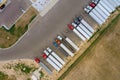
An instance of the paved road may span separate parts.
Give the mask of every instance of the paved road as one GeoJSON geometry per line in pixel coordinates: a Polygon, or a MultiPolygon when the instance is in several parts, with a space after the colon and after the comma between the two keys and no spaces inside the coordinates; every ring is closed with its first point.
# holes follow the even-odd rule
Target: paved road
{"type": "Polygon", "coordinates": [[[44,17],[40,17],[40,16],[35,20],[31,26],[31,27],[27,34],[13,47],[7,50],[0,50],[0,60],[6,60],[22,58],[32,58],[40,55],[41,54],[43,49],[52,44],[53,39],[55,38],[57,34],[62,33],[62,32],[67,30],[67,26],[66,25],[72,21],[76,14],[77,15],[83,15],[86,20],[88,21],[92,21],[92,19],[87,17],[89,16],[88,15],[84,13],[83,8],[90,0],[60,0],[44,17]]]}
{"type": "Polygon", "coordinates": [[[5,25],[9,28],[12,26],[10,25],[13,25],[16,20],[23,14],[22,9],[25,10],[29,7],[31,3],[30,2],[29,0],[21,0],[23,1],[19,0],[11,0],[11,3],[9,4],[8,5],[1,13],[0,11],[0,19],[1,17],[0,22],[0,26],[5,25]]]}

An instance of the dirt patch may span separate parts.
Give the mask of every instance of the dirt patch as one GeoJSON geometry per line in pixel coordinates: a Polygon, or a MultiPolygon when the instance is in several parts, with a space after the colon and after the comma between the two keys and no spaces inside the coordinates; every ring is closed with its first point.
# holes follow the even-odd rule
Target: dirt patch
{"type": "Polygon", "coordinates": [[[89,51],[88,55],[87,55],[75,66],[65,78],[64,80],[119,80],[120,76],[119,77],[120,73],[120,66],[119,68],[120,64],[119,62],[120,58],[120,56],[119,52],[120,54],[119,48],[120,50],[120,28],[119,30],[120,26],[119,26],[120,24],[120,18],[116,25],[113,26],[115,27],[110,28],[105,35],[101,38],[100,39],[98,43],[91,49],[89,51]]]}
{"type": "MultiPolygon", "coordinates": [[[[33,71],[30,71],[32,72],[25,74],[27,73],[22,72],[19,70],[18,69],[20,68],[15,66],[18,64],[24,64],[30,67],[34,67],[34,69],[38,68],[39,66],[37,63],[32,60],[24,59],[21,60],[16,60],[10,61],[0,62],[0,71],[7,75],[8,75],[7,80],[26,80],[31,77],[33,71]]],[[[1,79],[0,78],[0,80],[1,80],[1,79]]]]}

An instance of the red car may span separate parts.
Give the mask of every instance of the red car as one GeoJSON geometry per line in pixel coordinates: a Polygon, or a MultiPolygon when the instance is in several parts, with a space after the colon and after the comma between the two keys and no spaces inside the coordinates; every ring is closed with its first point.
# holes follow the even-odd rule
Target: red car
{"type": "Polygon", "coordinates": [[[47,57],[48,56],[44,53],[43,52],[42,56],[45,60],[47,57]]]}
{"type": "Polygon", "coordinates": [[[89,7],[90,5],[93,9],[96,5],[96,4],[92,2],[92,3],[89,4],[89,7]]]}
{"type": "Polygon", "coordinates": [[[71,24],[68,24],[68,28],[71,30],[75,29],[74,28],[71,24]]]}
{"type": "Polygon", "coordinates": [[[38,58],[33,59],[38,63],[40,63],[40,59],[38,58]]]}

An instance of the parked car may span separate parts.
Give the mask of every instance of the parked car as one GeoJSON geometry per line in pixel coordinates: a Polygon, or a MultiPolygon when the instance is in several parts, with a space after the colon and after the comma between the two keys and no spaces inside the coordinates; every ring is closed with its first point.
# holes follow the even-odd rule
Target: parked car
{"type": "Polygon", "coordinates": [[[40,59],[38,58],[33,59],[36,61],[34,62],[40,63],[40,59]]]}

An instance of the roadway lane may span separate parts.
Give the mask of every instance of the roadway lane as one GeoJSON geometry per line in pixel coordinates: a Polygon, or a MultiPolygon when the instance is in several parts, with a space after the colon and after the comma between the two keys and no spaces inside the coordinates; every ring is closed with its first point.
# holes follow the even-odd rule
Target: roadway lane
{"type": "Polygon", "coordinates": [[[9,5],[7,6],[6,7],[1,13],[0,11],[0,19],[1,17],[0,22],[0,26],[4,25],[8,27],[8,28],[12,28],[11,27],[19,17],[23,14],[22,9],[25,10],[31,5],[30,1],[28,0],[21,0],[23,1],[19,0],[11,0],[11,3],[7,4],[9,5]]]}
{"type": "Polygon", "coordinates": [[[85,8],[85,5],[91,0],[60,0],[44,17],[40,17],[40,16],[32,23],[31,27],[26,35],[14,46],[9,49],[5,50],[0,50],[0,60],[8,60],[13,59],[28,58],[32,58],[40,55],[41,54],[43,49],[52,44],[53,39],[55,38],[57,34],[61,33],[66,30],[67,30],[67,26],[66,25],[72,21],[75,16],[76,15],[80,15],[80,14],[84,16],[88,21],[92,21],[92,19],[88,17],[88,15],[84,13],[83,9],[83,5],[85,8]]]}

